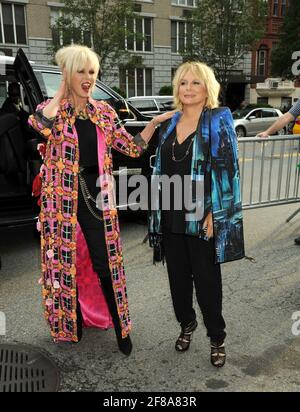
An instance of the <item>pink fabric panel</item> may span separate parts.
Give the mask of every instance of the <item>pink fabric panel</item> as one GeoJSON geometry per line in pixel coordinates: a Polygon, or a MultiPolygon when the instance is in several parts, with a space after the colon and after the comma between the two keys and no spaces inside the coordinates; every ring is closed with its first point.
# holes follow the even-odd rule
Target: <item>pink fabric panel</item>
{"type": "Polygon", "coordinates": [[[76,260],[77,276],[78,298],[80,303],[83,320],[83,326],[97,328],[106,329],[114,326],[113,325],[109,311],[99,282],[98,275],[94,272],[87,245],[79,223],[77,223],[77,231],[76,235],[77,239],[77,255],[76,260]]]}
{"type": "Polygon", "coordinates": [[[106,147],[104,146],[106,145],[104,132],[99,128],[101,127],[96,127],[97,131],[97,139],[98,155],[99,175],[100,176],[104,175],[103,174],[104,168],[104,156],[106,147]]]}

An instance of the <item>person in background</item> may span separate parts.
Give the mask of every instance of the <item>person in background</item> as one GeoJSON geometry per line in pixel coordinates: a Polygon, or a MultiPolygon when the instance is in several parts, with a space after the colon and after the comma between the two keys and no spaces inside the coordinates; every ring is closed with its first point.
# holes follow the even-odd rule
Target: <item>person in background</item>
{"type": "Polygon", "coordinates": [[[20,87],[18,83],[17,82],[13,82],[9,84],[8,89],[8,96],[1,108],[1,111],[5,113],[14,113],[19,116],[20,111],[24,109],[22,109],[20,94],[20,87]]]}
{"type": "Polygon", "coordinates": [[[1,108],[1,113],[8,113],[13,114],[19,119],[21,128],[24,136],[26,140],[28,140],[36,137],[34,132],[32,130],[28,125],[29,113],[23,109],[21,99],[20,85],[16,82],[11,82],[8,87],[8,96],[1,108]]]}
{"type": "MultiPolygon", "coordinates": [[[[300,98],[294,105],[291,109],[273,123],[269,128],[262,132],[257,135],[258,137],[263,138],[268,138],[270,135],[274,135],[278,130],[282,129],[287,126],[290,122],[294,122],[297,117],[300,116],[300,98]]],[[[295,244],[300,245],[300,236],[295,239],[295,244]]]]}

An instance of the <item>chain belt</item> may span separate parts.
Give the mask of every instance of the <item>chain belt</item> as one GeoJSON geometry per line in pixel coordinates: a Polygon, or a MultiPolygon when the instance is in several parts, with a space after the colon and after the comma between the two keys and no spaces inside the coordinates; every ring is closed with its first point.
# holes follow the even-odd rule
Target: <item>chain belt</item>
{"type": "Polygon", "coordinates": [[[96,201],[90,193],[85,180],[83,176],[82,177],[82,173],[84,170],[88,170],[88,168],[80,167],[78,176],[79,178],[79,182],[83,197],[87,207],[90,212],[97,220],[102,221],[103,221],[103,218],[97,214],[96,213],[93,209],[91,203],[91,202],[95,203],[95,208],[97,203],[96,201]]]}

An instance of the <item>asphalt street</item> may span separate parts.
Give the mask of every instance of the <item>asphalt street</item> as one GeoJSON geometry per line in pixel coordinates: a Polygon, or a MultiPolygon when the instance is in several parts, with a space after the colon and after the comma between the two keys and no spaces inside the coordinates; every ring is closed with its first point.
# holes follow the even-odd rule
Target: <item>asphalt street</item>
{"type": "MultiPolygon", "coordinates": [[[[299,207],[300,203],[291,205],[244,211],[247,256],[255,258],[254,262],[247,259],[223,265],[224,315],[227,325],[227,365],[221,370],[214,369],[209,363],[209,344],[202,321],[195,333],[189,351],[183,354],[177,353],[173,347],[180,330],[175,320],[168,287],[166,270],[162,265],[152,266],[152,250],[142,242],[146,232],[146,226],[136,223],[133,217],[122,220],[122,234],[128,282],[129,303],[133,325],[132,337],[134,350],[128,359],[118,351],[113,330],[104,331],[92,329],[85,330],[82,341],[77,345],[67,343],[53,344],[48,329],[43,317],[40,292],[39,245],[30,228],[8,229],[0,231],[0,254],[2,258],[2,269],[0,273],[0,311],[5,313],[7,325],[6,336],[0,336],[0,343],[26,343],[40,348],[53,358],[61,371],[60,391],[120,391],[133,392],[172,391],[176,392],[239,391],[300,391],[300,337],[292,333],[292,314],[300,310],[300,247],[294,244],[294,238],[300,235],[300,212],[289,224],[285,223],[286,218],[299,207]]],[[[202,315],[195,304],[199,321],[202,315]]]]}

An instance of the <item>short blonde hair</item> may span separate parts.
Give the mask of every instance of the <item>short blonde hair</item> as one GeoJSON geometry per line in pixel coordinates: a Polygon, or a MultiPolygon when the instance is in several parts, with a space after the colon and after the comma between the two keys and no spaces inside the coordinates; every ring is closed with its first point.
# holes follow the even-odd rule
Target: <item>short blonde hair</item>
{"type": "Polygon", "coordinates": [[[206,104],[206,107],[213,109],[219,107],[219,101],[220,85],[216,79],[213,71],[210,67],[205,64],[201,62],[194,61],[192,62],[187,62],[178,67],[173,80],[173,87],[174,103],[175,109],[182,110],[183,108],[182,103],[179,98],[179,91],[180,83],[185,74],[190,71],[195,75],[202,81],[203,81],[207,91],[208,96],[206,104]]]}
{"type": "Polygon", "coordinates": [[[89,61],[95,73],[95,81],[97,77],[100,69],[100,57],[94,52],[86,46],[73,44],[73,45],[66,46],[58,50],[55,56],[55,60],[57,64],[58,64],[62,71],[66,70],[67,76],[67,82],[70,86],[71,78],[72,74],[83,69],[89,61]]]}

